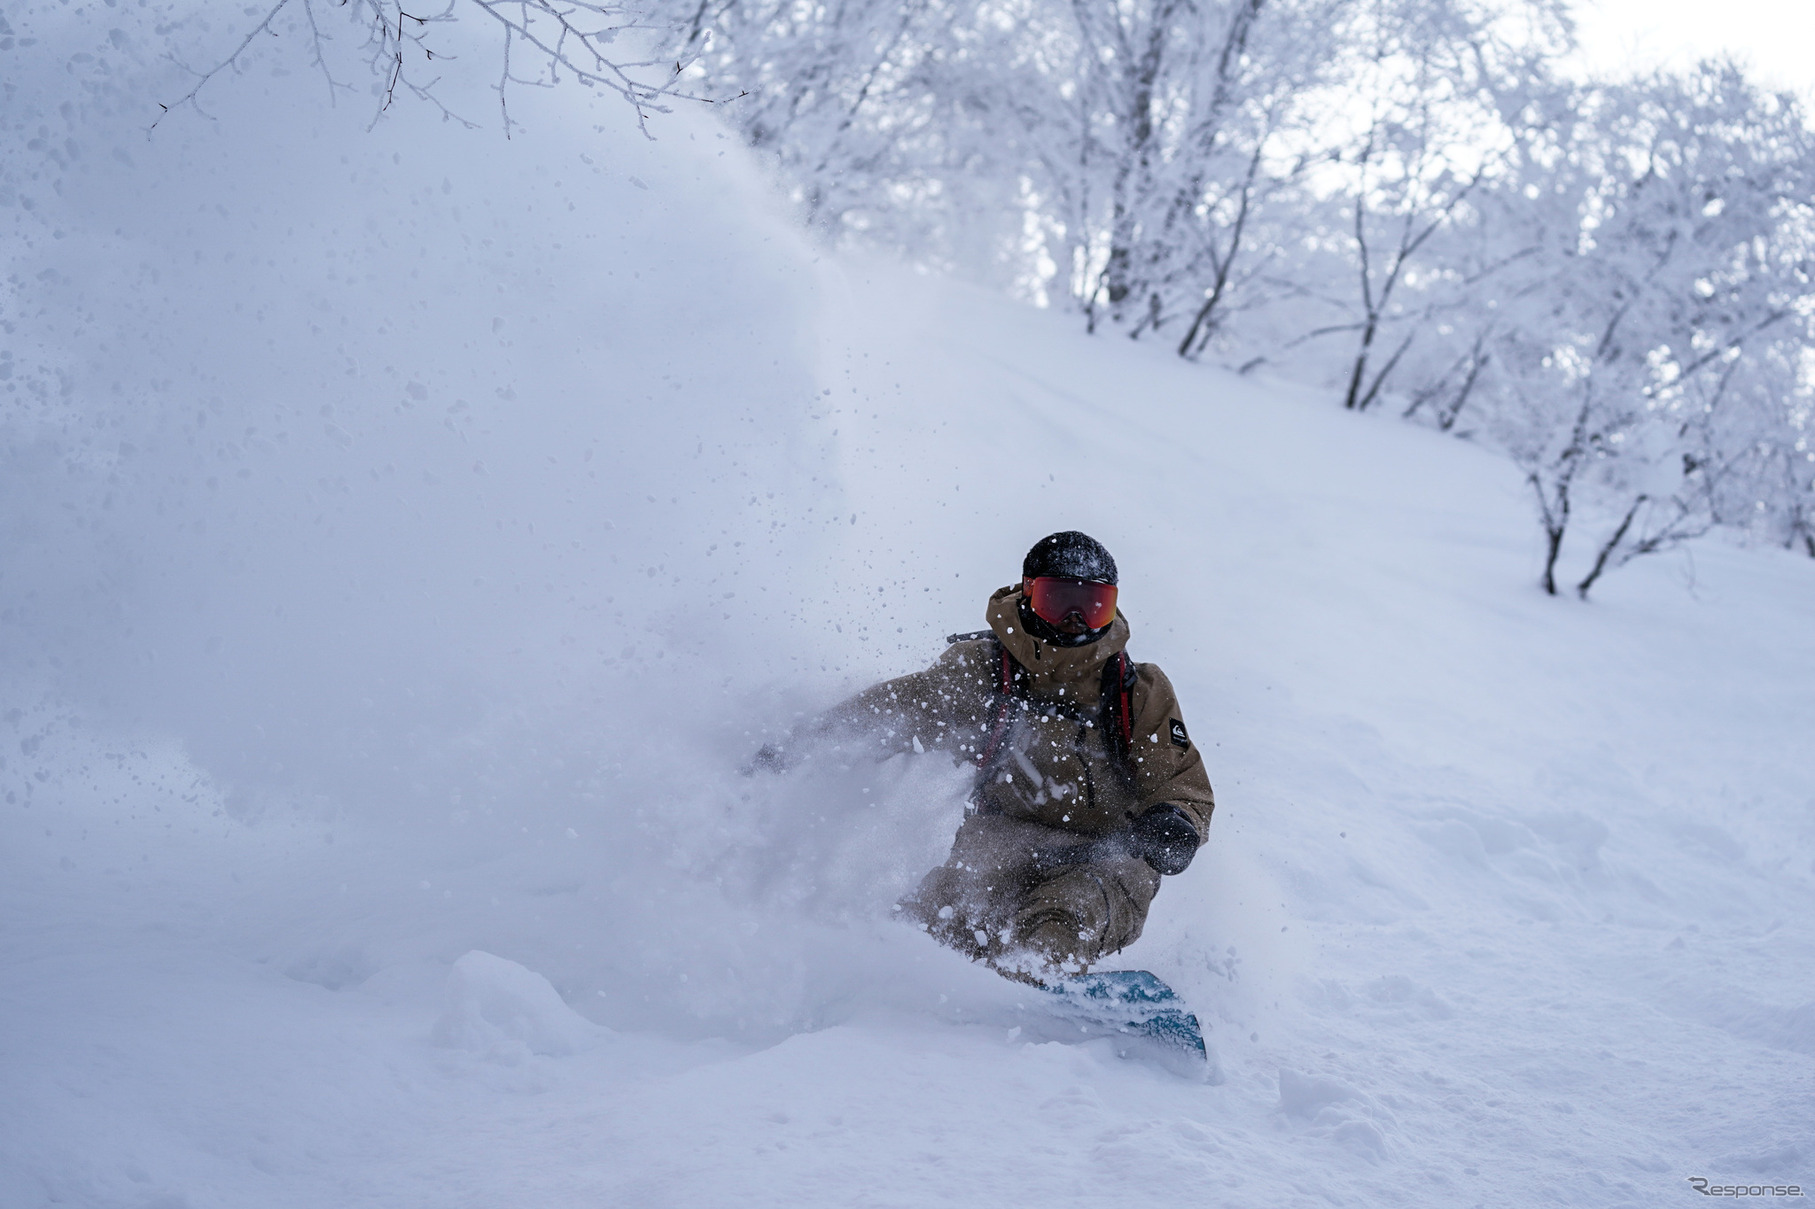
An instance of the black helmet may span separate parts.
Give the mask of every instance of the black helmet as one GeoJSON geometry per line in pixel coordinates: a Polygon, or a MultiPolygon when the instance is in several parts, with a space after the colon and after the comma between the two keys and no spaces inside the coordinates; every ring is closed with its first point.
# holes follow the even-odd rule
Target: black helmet
{"type": "MultiPolygon", "coordinates": [[[[1117,570],[1114,560],[1100,543],[1079,531],[1062,531],[1043,538],[1030,549],[1023,561],[1023,581],[1047,577],[1094,582],[1113,586],[1117,584],[1117,570]]],[[[1039,616],[1034,610],[1027,596],[1023,594],[1018,610],[1023,626],[1034,636],[1058,646],[1073,647],[1091,644],[1107,634],[1114,622],[1077,633],[1067,633],[1039,616]]]]}
{"type": "Polygon", "coordinates": [[[1053,577],[1091,581],[1115,585],[1117,581],[1117,567],[1109,552],[1098,542],[1082,532],[1064,531],[1052,534],[1040,540],[1027,552],[1022,569],[1024,578],[1053,577]]]}

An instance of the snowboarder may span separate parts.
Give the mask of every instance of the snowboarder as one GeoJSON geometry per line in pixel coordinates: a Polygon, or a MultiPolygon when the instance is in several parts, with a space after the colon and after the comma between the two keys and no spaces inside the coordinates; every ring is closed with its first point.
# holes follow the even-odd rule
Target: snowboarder
{"type": "Polygon", "coordinates": [[[987,608],[988,631],[956,636],[933,667],[870,688],[812,720],[781,745],[764,746],[748,769],[781,770],[807,743],[849,742],[880,754],[938,749],[978,765],[977,781],[950,853],[897,907],[938,940],[1013,977],[1040,982],[1077,974],[1138,939],[1162,876],[1181,873],[1204,841],[1215,802],[1201,756],[1189,736],[1172,686],[1157,666],[1128,660],[1129,623],[1116,607],[1118,573],[1109,551],[1082,532],[1066,531],[1043,538],[1025,556],[1020,583],[993,592],[987,608]]]}

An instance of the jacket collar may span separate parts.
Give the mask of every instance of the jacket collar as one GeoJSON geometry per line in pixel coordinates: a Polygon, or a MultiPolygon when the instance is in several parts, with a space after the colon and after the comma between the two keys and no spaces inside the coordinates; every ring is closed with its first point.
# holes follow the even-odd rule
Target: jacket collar
{"type": "Polygon", "coordinates": [[[1095,705],[1100,695],[1103,665],[1125,648],[1130,634],[1129,624],[1119,610],[1107,633],[1094,642],[1078,647],[1058,647],[1027,633],[1018,612],[1023,593],[1018,585],[1010,585],[991,594],[986,616],[990,628],[1028,675],[1027,687],[1033,696],[1074,701],[1085,706],[1095,705]]]}

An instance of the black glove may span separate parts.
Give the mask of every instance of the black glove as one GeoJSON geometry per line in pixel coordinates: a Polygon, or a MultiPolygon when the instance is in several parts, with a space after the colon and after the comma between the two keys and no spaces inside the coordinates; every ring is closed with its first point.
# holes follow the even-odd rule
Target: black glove
{"type": "Polygon", "coordinates": [[[1149,809],[1130,825],[1127,835],[1127,848],[1161,875],[1174,875],[1182,872],[1190,865],[1201,839],[1189,818],[1179,807],[1168,803],[1161,803],[1149,809]]]}
{"type": "Polygon", "coordinates": [[[750,776],[759,771],[778,773],[786,771],[791,765],[792,761],[785,749],[775,744],[765,743],[739,771],[745,776],[750,776]]]}
{"type": "Polygon", "coordinates": [[[1045,879],[1086,863],[1134,857],[1143,860],[1162,875],[1176,874],[1187,868],[1194,856],[1199,840],[1198,834],[1188,817],[1176,806],[1163,803],[1151,808],[1126,828],[1095,840],[1029,850],[1026,859],[1035,878],[1045,879]]]}

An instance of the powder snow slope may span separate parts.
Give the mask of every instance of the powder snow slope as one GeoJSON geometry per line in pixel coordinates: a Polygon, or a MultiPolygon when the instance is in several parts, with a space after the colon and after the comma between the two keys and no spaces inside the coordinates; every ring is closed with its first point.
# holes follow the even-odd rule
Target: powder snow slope
{"type": "Polygon", "coordinates": [[[1194,367],[956,285],[861,260],[819,258],[774,218],[757,172],[703,119],[673,118],[653,144],[557,97],[509,144],[403,111],[375,128],[304,98],[306,76],[246,77],[221,120],[135,134],[132,87],[97,87],[61,108],[73,26],[42,25],[44,69],[13,102],[55,131],[14,172],[9,304],[0,754],[0,1203],[7,1206],[718,1205],[1656,1205],[1690,1194],[1686,1177],[1815,1185],[1815,785],[1806,738],[1815,712],[1815,563],[1716,543],[1623,570],[1587,608],[1537,594],[1534,531],[1515,474],[1483,450],[1338,409],[1313,393],[1194,367]],[[1193,1001],[1228,1077],[1205,1086],[1091,1047],[1030,1043],[1013,1026],[1026,995],[889,920],[888,905],[943,855],[965,782],[936,756],[746,780],[735,768],[763,737],[853,687],[927,663],[1048,530],[1094,533],[1118,556],[1136,655],[1166,667],[1221,801],[1208,848],[1163,890],[1127,965],[1152,968],[1193,1001]]]}

